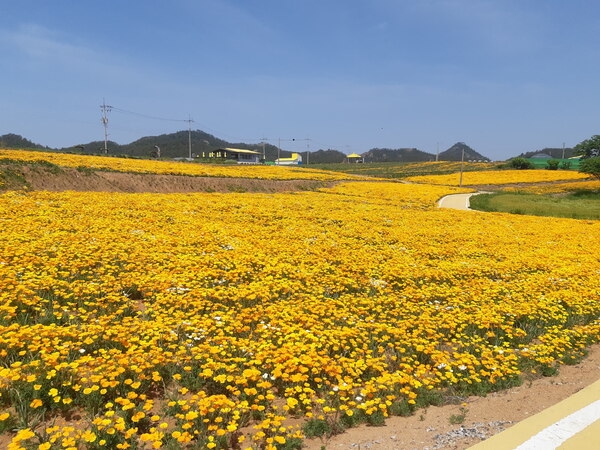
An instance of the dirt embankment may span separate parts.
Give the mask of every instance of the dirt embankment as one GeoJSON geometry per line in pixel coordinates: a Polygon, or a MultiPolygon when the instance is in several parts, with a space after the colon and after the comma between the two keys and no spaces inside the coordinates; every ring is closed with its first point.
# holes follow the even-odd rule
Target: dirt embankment
{"type": "Polygon", "coordinates": [[[73,168],[59,168],[30,165],[0,165],[1,190],[18,189],[44,190],[51,191],[98,191],[102,192],[157,193],[227,192],[281,192],[314,190],[323,187],[329,186],[333,183],[310,180],[275,180],[232,178],[202,177],[175,175],[143,174],[81,170],[73,168]]]}

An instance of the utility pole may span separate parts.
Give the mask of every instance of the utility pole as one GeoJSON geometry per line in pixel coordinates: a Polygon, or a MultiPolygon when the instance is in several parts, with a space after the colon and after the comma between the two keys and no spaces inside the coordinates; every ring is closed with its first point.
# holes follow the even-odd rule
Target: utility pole
{"type": "Polygon", "coordinates": [[[462,148],[461,158],[460,177],[459,183],[459,187],[462,187],[463,179],[463,175],[464,157],[464,145],[462,148]]]}
{"type": "Polygon", "coordinates": [[[106,105],[105,101],[103,98],[103,103],[100,107],[102,112],[102,116],[101,121],[104,127],[104,153],[106,154],[108,153],[107,142],[108,134],[107,130],[108,126],[108,117],[107,113],[111,111],[112,107],[108,105],[106,105]]]}
{"type": "Polygon", "coordinates": [[[261,138],[262,150],[262,155],[263,163],[266,162],[266,153],[265,149],[266,141],[268,141],[268,138],[264,137],[261,138]]]}
{"type": "Polygon", "coordinates": [[[309,163],[309,155],[310,143],[311,139],[310,138],[300,139],[296,139],[294,138],[290,140],[293,141],[306,141],[307,143],[306,162],[307,166],[309,163]]]}
{"type": "MultiPolygon", "coordinates": [[[[311,138],[299,139],[294,138],[290,139],[284,139],[278,138],[278,159],[280,159],[281,141],[295,142],[298,141],[307,141],[307,165],[308,163],[308,154],[310,142],[311,138]]],[[[296,153],[300,153],[302,152],[298,152],[296,153]]]]}
{"type": "Polygon", "coordinates": [[[563,141],[562,152],[562,158],[564,161],[565,157],[565,144],[563,141]]]}
{"type": "Polygon", "coordinates": [[[192,158],[192,152],[191,133],[191,124],[193,121],[190,115],[188,115],[188,121],[187,119],[188,125],[188,138],[189,156],[190,161],[192,158]]]}

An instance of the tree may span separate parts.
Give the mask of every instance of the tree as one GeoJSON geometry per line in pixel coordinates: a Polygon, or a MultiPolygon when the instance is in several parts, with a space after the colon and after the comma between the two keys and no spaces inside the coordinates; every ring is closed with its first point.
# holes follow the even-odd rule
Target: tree
{"type": "Polygon", "coordinates": [[[582,156],[582,158],[587,158],[600,157],[600,135],[595,135],[581,142],[574,147],[575,153],[582,156]]]}
{"type": "Polygon", "coordinates": [[[512,159],[509,161],[509,166],[514,169],[524,170],[525,169],[532,169],[534,168],[534,164],[532,162],[525,158],[521,157],[517,157],[512,159]]]}
{"type": "Polygon", "coordinates": [[[347,155],[339,151],[331,149],[325,150],[320,149],[315,152],[311,152],[309,157],[312,164],[333,163],[342,163],[347,155]]]}
{"type": "Polygon", "coordinates": [[[582,159],[579,168],[579,172],[586,173],[591,175],[596,178],[600,180],[600,157],[593,157],[591,158],[582,159]]]}

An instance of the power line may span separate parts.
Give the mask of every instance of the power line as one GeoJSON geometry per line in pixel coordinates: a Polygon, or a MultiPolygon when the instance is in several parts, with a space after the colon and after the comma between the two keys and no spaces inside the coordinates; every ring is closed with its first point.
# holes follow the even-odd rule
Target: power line
{"type": "MultiPolygon", "coordinates": [[[[173,122],[188,122],[188,132],[191,137],[191,123],[195,122],[189,115],[188,119],[179,119],[156,116],[146,114],[128,110],[121,108],[106,105],[101,105],[101,109],[104,106],[110,111],[113,110],[122,113],[132,115],[139,117],[153,120],[173,122]]],[[[233,137],[212,129],[206,126],[202,126],[204,132],[209,131],[220,136],[219,139],[226,138],[233,141],[237,140],[244,141],[248,141],[247,139],[242,139],[238,137],[233,137]]],[[[262,141],[259,139],[251,139],[250,141],[262,141]]],[[[102,120],[104,124],[104,115],[102,120]]],[[[108,119],[106,119],[106,123],[108,123],[108,119]]]]}
{"type": "Polygon", "coordinates": [[[103,104],[100,106],[102,114],[101,119],[104,129],[104,153],[108,154],[108,145],[107,147],[108,139],[108,112],[115,111],[148,119],[163,121],[178,122],[188,122],[188,138],[189,156],[191,160],[192,155],[191,132],[191,124],[193,120],[189,114],[187,119],[177,119],[154,116],[149,115],[127,110],[108,105],[103,98],[103,104]]]}
{"type": "MultiPolygon", "coordinates": [[[[104,127],[105,142],[104,145],[104,153],[108,153],[107,143],[108,139],[108,112],[114,111],[139,117],[152,120],[175,122],[188,122],[188,142],[189,158],[192,159],[191,125],[194,121],[189,114],[187,119],[179,119],[163,117],[145,114],[108,105],[107,106],[103,98],[103,104],[100,106],[102,113],[101,121],[104,127]]],[[[308,164],[308,157],[310,150],[310,138],[302,139],[284,139],[278,138],[278,157],[279,159],[281,148],[281,142],[284,141],[290,142],[297,141],[306,141],[307,145],[306,154],[308,164]]],[[[263,158],[265,157],[265,142],[270,140],[264,137],[260,139],[251,139],[248,141],[257,141],[262,144],[263,158]]],[[[210,128],[204,127],[213,132],[210,128]]],[[[241,140],[247,141],[245,138],[241,140]]]]}
{"type": "Polygon", "coordinates": [[[166,121],[177,122],[188,122],[192,119],[179,119],[167,118],[155,116],[153,116],[141,113],[130,111],[123,109],[115,107],[109,107],[116,111],[127,114],[135,115],[136,116],[154,120],[166,121]]]}

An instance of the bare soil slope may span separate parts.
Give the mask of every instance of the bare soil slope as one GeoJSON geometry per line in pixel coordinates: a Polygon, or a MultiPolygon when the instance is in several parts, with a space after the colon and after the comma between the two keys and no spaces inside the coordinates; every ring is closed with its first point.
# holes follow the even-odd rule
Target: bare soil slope
{"type": "Polygon", "coordinates": [[[33,165],[26,165],[20,166],[13,165],[9,166],[0,166],[0,172],[4,174],[4,184],[3,189],[19,189],[28,188],[34,190],[63,191],[141,192],[162,193],[215,192],[279,192],[312,190],[332,184],[323,182],[310,180],[278,180],[202,177],[175,175],[141,174],[98,171],[83,171],[73,168],[62,168],[56,169],[33,165]]]}

